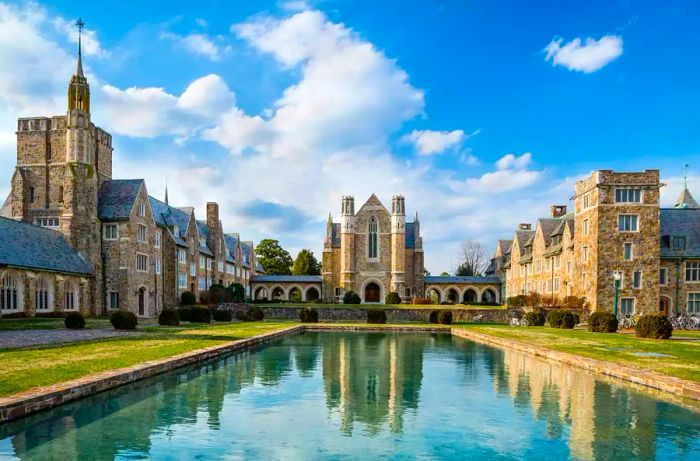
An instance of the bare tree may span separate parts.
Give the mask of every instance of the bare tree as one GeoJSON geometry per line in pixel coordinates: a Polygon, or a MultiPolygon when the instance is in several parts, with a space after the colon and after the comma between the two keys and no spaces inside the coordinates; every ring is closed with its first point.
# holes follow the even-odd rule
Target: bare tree
{"type": "Polygon", "coordinates": [[[484,247],[479,242],[470,240],[462,243],[461,248],[461,261],[462,261],[455,271],[455,275],[462,276],[482,276],[488,265],[488,261],[484,247]]]}

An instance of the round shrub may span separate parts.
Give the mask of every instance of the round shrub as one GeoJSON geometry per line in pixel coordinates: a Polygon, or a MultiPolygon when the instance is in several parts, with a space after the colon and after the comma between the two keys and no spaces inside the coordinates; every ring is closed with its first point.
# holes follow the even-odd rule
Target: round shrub
{"type": "Polygon", "coordinates": [[[439,324],[447,325],[451,325],[452,323],[453,315],[452,311],[448,310],[440,310],[438,315],[437,320],[439,324]]]}
{"type": "Polygon", "coordinates": [[[393,291],[392,292],[388,292],[385,297],[385,304],[401,304],[402,302],[401,298],[397,292],[393,291]]]}
{"type": "Polygon", "coordinates": [[[618,330],[618,320],[611,312],[603,311],[596,311],[590,315],[588,323],[588,328],[591,332],[614,333],[618,330]]]}
{"type": "Polygon", "coordinates": [[[555,310],[549,312],[547,319],[549,323],[550,327],[554,328],[567,329],[573,329],[577,322],[576,318],[572,312],[565,310],[555,310]]]}
{"type": "Polygon", "coordinates": [[[66,328],[71,329],[83,329],[85,326],[85,318],[81,313],[77,312],[71,312],[66,315],[64,322],[66,328]]]}
{"type": "Polygon", "coordinates": [[[200,292],[200,304],[209,304],[210,302],[209,292],[200,292]]]}
{"type": "Polygon", "coordinates": [[[314,309],[306,308],[302,308],[299,312],[300,321],[304,323],[318,323],[318,311],[314,309]]]}
{"type": "Polygon", "coordinates": [[[343,299],[343,303],[346,304],[359,304],[361,303],[361,299],[359,295],[353,291],[349,291],[344,294],[343,299]]]}
{"type": "Polygon", "coordinates": [[[543,312],[539,310],[534,311],[526,312],[524,317],[527,322],[528,326],[544,326],[546,318],[543,312]]]}
{"type": "Polygon", "coordinates": [[[211,311],[205,307],[193,307],[190,312],[190,322],[195,323],[210,323],[212,318],[211,311]]]}
{"type": "Polygon", "coordinates": [[[190,306],[196,304],[196,297],[194,293],[190,291],[186,291],[181,294],[181,304],[188,306],[190,306]]]}
{"type": "Polygon", "coordinates": [[[212,315],[214,320],[218,322],[230,322],[232,319],[232,315],[230,311],[221,309],[217,309],[212,311],[212,315]]]}
{"type": "Polygon", "coordinates": [[[246,322],[250,320],[246,312],[240,310],[235,312],[235,317],[237,320],[246,322]]]}
{"type": "Polygon", "coordinates": [[[191,312],[193,308],[191,307],[182,307],[178,309],[177,309],[179,321],[188,321],[188,323],[191,319],[191,312]]]}
{"type": "Polygon", "coordinates": [[[256,306],[252,306],[247,312],[247,317],[248,317],[250,321],[262,321],[264,318],[264,313],[262,309],[260,307],[256,306]]]}
{"type": "Polygon", "coordinates": [[[386,312],[384,310],[374,309],[367,309],[367,324],[385,324],[387,320],[386,312]]]}
{"type": "Polygon", "coordinates": [[[158,322],[160,325],[167,326],[175,326],[179,325],[179,321],[180,319],[178,311],[175,309],[171,309],[167,308],[163,309],[159,315],[158,322]]]}
{"type": "Polygon", "coordinates": [[[208,294],[208,303],[218,305],[224,301],[226,289],[223,285],[217,284],[213,284],[209,287],[208,294]]]}
{"type": "Polygon", "coordinates": [[[243,285],[239,283],[232,283],[228,288],[232,293],[232,298],[231,302],[238,303],[243,302],[245,297],[245,290],[243,285]]]}
{"type": "Polygon", "coordinates": [[[136,315],[132,312],[120,309],[113,312],[111,316],[110,321],[114,328],[118,330],[135,330],[138,322],[136,315]]]}
{"type": "Polygon", "coordinates": [[[665,315],[651,314],[640,316],[635,325],[635,330],[636,336],[644,338],[661,339],[667,339],[672,336],[673,328],[672,324],[665,315]]]}

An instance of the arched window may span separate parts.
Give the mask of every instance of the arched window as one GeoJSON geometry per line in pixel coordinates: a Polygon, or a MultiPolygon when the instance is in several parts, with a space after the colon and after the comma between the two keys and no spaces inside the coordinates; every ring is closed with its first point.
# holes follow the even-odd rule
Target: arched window
{"type": "Polygon", "coordinates": [[[0,291],[0,310],[14,311],[22,309],[22,288],[20,278],[12,274],[6,274],[1,278],[0,291]]]}
{"type": "Polygon", "coordinates": [[[368,225],[368,258],[378,258],[378,224],[375,217],[371,217],[370,221],[368,225]]]}
{"type": "Polygon", "coordinates": [[[73,281],[66,281],[64,287],[64,310],[79,310],[79,296],[78,285],[73,281]]]}
{"type": "Polygon", "coordinates": [[[41,278],[37,280],[35,295],[35,307],[37,311],[48,311],[52,310],[53,304],[53,295],[50,281],[46,278],[41,278]]]}

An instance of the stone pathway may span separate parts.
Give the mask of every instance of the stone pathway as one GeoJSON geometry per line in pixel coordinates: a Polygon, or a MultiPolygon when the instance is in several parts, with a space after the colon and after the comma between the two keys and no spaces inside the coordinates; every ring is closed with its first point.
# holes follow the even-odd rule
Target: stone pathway
{"type": "Polygon", "coordinates": [[[69,330],[66,329],[46,330],[16,330],[0,331],[0,349],[36,346],[69,342],[82,341],[119,336],[136,336],[143,335],[143,332],[135,331],[131,332],[117,331],[111,328],[99,329],[69,330]]]}

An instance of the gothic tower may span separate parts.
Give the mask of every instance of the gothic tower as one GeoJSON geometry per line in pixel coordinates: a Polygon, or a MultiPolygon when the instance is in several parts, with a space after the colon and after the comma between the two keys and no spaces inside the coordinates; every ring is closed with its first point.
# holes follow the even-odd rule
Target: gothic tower
{"type": "Polygon", "coordinates": [[[391,291],[399,293],[402,297],[405,292],[405,261],[406,257],[405,244],[405,224],[406,220],[405,211],[405,200],[403,196],[399,195],[394,195],[392,199],[391,228],[391,291]]]}
{"type": "Polygon", "coordinates": [[[354,289],[353,285],[355,269],[355,256],[356,224],[354,204],[354,197],[350,196],[343,196],[342,201],[341,228],[341,250],[340,261],[341,267],[340,282],[340,286],[347,291],[354,289]]]}

